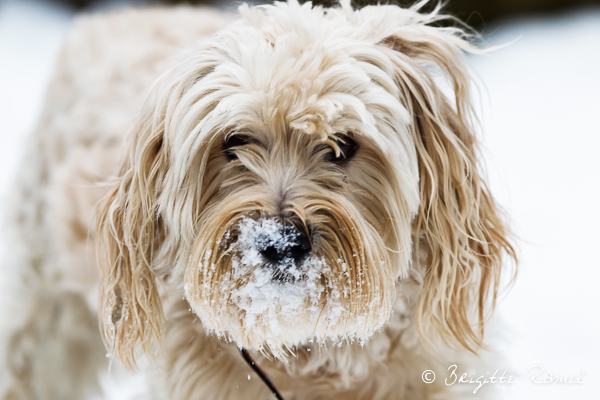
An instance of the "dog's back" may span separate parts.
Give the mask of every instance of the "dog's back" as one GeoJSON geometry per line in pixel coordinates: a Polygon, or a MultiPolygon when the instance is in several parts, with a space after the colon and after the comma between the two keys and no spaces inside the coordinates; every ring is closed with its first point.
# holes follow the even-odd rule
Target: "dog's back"
{"type": "Polygon", "coordinates": [[[8,234],[7,256],[1,274],[13,277],[2,315],[0,334],[3,347],[0,354],[7,359],[0,367],[0,399],[82,399],[86,390],[94,387],[98,368],[106,368],[107,363],[97,324],[97,295],[98,277],[93,240],[94,232],[92,226],[94,207],[106,190],[100,183],[117,172],[123,149],[123,140],[152,82],[170,65],[177,54],[224,26],[229,18],[215,10],[183,8],[166,9],[154,8],[80,17],[76,22],[59,57],[54,76],[47,94],[43,113],[34,134],[28,139],[19,175],[14,184],[5,214],[5,230],[8,234]]]}

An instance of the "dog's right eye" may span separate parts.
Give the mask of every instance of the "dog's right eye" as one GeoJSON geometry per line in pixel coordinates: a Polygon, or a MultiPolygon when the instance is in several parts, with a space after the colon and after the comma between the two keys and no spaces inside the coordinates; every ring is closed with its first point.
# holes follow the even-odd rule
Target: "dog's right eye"
{"type": "Polygon", "coordinates": [[[229,161],[234,160],[238,158],[235,152],[236,148],[249,144],[249,139],[242,135],[232,135],[224,142],[223,147],[223,151],[229,161]]]}

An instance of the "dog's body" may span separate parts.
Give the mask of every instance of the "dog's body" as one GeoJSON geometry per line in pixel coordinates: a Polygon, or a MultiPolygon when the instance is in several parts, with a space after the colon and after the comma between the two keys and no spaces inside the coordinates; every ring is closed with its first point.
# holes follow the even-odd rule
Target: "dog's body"
{"type": "MultiPolygon", "coordinates": [[[[376,7],[361,13],[345,8],[329,14],[292,4],[273,9],[269,18],[260,11],[244,11],[245,21],[178,60],[176,54],[228,25],[230,17],[204,9],[156,9],[82,18],[67,40],[38,130],[28,145],[26,160],[13,201],[18,212],[10,218],[12,241],[10,268],[24,284],[22,292],[14,293],[10,324],[3,399],[81,399],[96,389],[98,372],[108,367],[97,322],[97,309],[109,351],[131,366],[140,347],[157,356],[154,366],[143,363],[142,372],[151,378],[144,399],[266,399],[272,396],[239,355],[238,346],[248,347],[286,399],[450,399],[472,392],[473,386],[445,384],[448,366],[457,362],[465,370],[489,363],[463,350],[452,350],[450,336],[466,348],[477,348],[474,319],[465,327],[459,316],[473,317],[468,307],[488,300],[486,273],[499,274],[499,251],[511,246],[485,189],[473,189],[477,205],[457,203],[459,210],[481,207],[472,215],[458,215],[466,235],[456,246],[480,240],[484,267],[464,252],[455,258],[465,263],[463,268],[435,254],[433,227],[414,237],[414,228],[424,221],[415,217],[427,199],[434,200],[437,182],[425,182],[422,173],[437,162],[420,154],[435,147],[454,145],[469,153],[475,147],[470,132],[461,132],[464,88],[456,86],[458,118],[436,91],[428,92],[416,78],[426,71],[404,71],[408,84],[403,86],[387,72],[406,60],[385,61],[392,52],[405,51],[403,56],[448,69],[452,80],[463,74],[447,64],[464,43],[449,31],[437,32],[440,43],[428,42],[434,28],[422,29],[429,21],[413,19],[419,14],[394,7],[381,14],[376,7]],[[300,312],[292,307],[294,322],[253,309],[233,287],[224,286],[245,263],[214,279],[204,261],[220,251],[214,244],[240,227],[240,222],[210,222],[212,217],[226,220],[222,205],[238,199],[183,199],[195,180],[231,181],[243,188],[244,173],[265,177],[252,168],[286,172],[285,162],[297,169],[284,199],[264,192],[231,194],[247,203],[263,201],[253,210],[227,211],[245,217],[258,210],[263,226],[275,213],[285,214],[286,201],[300,205],[281,218],[310,223],[311,259],[322,253],[323,263],[296,262],[302,276],[259,286],[291,289],[311,284],[310,270],[321,264],[315,286],[329,279],[313,304],[305,299],[300,312]],[[227,106],[225,96],[194,112],[197,119],[225,115],[245,100],[248,108],[220,123],[218,129],[254,129],[238,146],[269,143],[268,135],[292,135],[284,149],[299,141],[297,154],[317,143],[309,158],[322,153],[315,168],[287,153],[284,165],[273,159],[267,168],[244,152],[233,154],[223,139],[201,143],[155,131],[186,121],[199,138],[203,135],[200,122],[190,122],[184,112],[161,107],[185,101],[193,86],[216,74],[234,74],[250,86],[227,106]],[[309,185],[327,180],[334,196],[353,193],[345,212],[352,215],[354,202],[370,205],[372,215],[362,222],[352,217],[346,229],[368,232],[338,234],[353,243],[347,256],[342,241],[335,250],[328,248],[316,217],[307,210],[315,205],[309,194],[326,189],[309,185]],[[333,134],[363,131],[356,159],[337,161],[337,152],[327,155],[318,141],[330,143],[333,134]],[[412,125],[425,137],[437,134],[425,115],[435,113],[457,137],[418,145],[410,135],[412,125]],[[160,193],[152,192],[153,179],[164,172],[154,164],[158,158],[183,174],[172,181],[162,175],[160,193]],[[363,185],[388,173],[400,182],[381,182],[395,197],[387,204],[381,187],[363,185]],[[343,283],[331,278],[332,258],[353,272],[343,283]],[[431,109],[410,107],[408,99],[390,103],[390,94],[415,96],[415,103],[437,101],[431,109]],[[373,160],[395,158],[399,160],[369,176],[369,151],[373,160]],[[284,88],[298,91],[260,104],[262,120],[250,107],[284,88]],[[370,41],[361,54],[350,54],[343,40],[350,35],[357,43],[370,41]],[[419,325],[425,342],[449,344],[444,352],[426,351],[419,338],[419,325]],[[203,160],[179,157],[196,146],[209,148],[203,160]],[[148,219],[126,214],[161,200],[148,219]],[[238,162],[245,165],[239,177],[214,178],[238,162]],[[175,65],[153,88],[138,123],[136,117],[154,80],[175,65]],[[434,370],[441,378],[428,385],[421,379],[424,370],[434,370]],[[409,26],[414,29],[414,42],[393,36],[409,26]],[[323,99],[311,90],[339,92],[349,96],[323,99]],[[444,296],[466,310],[446,309],[437,300],[444,296]],[[364,72],[353,84],[345,63],[364,72]],[[385,24],[402,15],[406,21],[386,31],[385,24]],[[213,293],[223,290],[231,293],[221,306],[213,293]],[[309,61],[322,56],[321,71],[315,74],[309,61]],[[218,70],[225,61],[241,67],[239,71],[218,70]],[[262,34],[265,42],[255,49],[246,44],[262,34]],[[144,169],[145,179],[135,172],[148,156],[152,161],[144,169]],[[399,228],[373,222],[377,220],[403,221],[399,228]],[[197,214],[195,203],[212,209],[210,215],[197,214]],[[142,190],[140,206],[133,203],[133,190],[142,190]],[[94,227],[95,206],[105,197],[98,209],[98,231],[94,227]],[[179,147],[163,159],[163,146],[179,147]],[[336,294],[349,300],[338,304],[328,299],[336,294]],[[228,49],[246,47],[251,52],[227,53],[228,49]],[[359,30],[382,30],[363,38],[359,30]],[[132,255],[150,242],[148,253],[132,255]],[[96,251],[100,254],[101,275],[97,274],[96,251]],[[125,147],[122,143],[131,126],[135,126],[125,147]],[[151,340],[155,335],[162,345],[157,351],[151,340]],[[453,265],[435,270],[435,261],[453,265]],[[325,90],[331,78],[339,87],[325,90]],[[185,78],[187,64],[196,75],[185,78]],[[282,39],[281,29],[296,33],[282,39]],[[323,179],[327,163],[336,163],[323,179]],[[370,244],[367,235],[382,235],[370,244]],[[203,174],[186,176],[201,167],[203,174]],[[389,14],[385,23],[375,19],[389,14]],[[143,230],[157,223],[156,231],[143,230]],[[450,280],[448,289],[437,287],[450,280]]],[[[228,77],[196,96],[190,107],[222,89],[244,86],[228,77]]],[[[460,171],[448,181],[455,185],[477,185],[477,170],[460,171]]],[[[253,175],[251,188],[284,185],[259,182],[253,175]]],[[[460,159],[447,150],[448,161],[463,169],[460,159]]],[[[276,295],[274,303],[283,310],[287,303],[276,295]]],[[[222,185],[213,198],[230,189],[222,185]]],[[[441,245],[440,255],[454,247],[441,245]]],[[[444,172],[430,171],[433,180],[444,172]]],[[[238,252],[229,248],[221,256],[238,252]]]]}

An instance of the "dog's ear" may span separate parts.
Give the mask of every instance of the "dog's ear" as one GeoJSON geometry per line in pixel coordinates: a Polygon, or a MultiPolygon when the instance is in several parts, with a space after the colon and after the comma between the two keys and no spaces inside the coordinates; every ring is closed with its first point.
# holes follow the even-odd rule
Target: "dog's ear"
{"type": "Polygon", "coordinates": [[[105,343],[124,364],[130,368],[135,366],[134,352],[137,342],[141,343],[144,353],[154,355],[156,343],[160,343],[163,318],[163,313],[154,270],[152,269],[153,255],[157,250],[164,236],[162,223],[158,213],[157,201],[166,169],[165,150],[163,144],[164,126],[163,113],[154,106],[146,105],[140,120],[129,135],[126,146],[128,152],[116,179],[110,183],[108,192],[98,207],[97,230],[97,249],[101,279],[99,291],[99,316],[105,343]]]}
{"type": "Polygon", "coordinates": [[[400,97],[414,120],[411,130],[417,151],[420,186],[420,208],[414,222],[415,257],[426,254],[426,272],[418,307],[417,322],[422,340],[429,344],[442,340],[444,344],[475,351],[482,346],[484,323],[496,303],[504,252],[516,260],[510,233],[503,219],[502,212],[492,197],[482,177],[478,157],[478,141],[473,132],[471,102],[469,91],[471,81],[464,65],[464,51],[475,52],[461,29],[430,26],[439,22],[439,16],[414,13],[414,26],[404,26],[381,42],[394,64],[396,81],[401,93],[400,97]],[[448,88],[442,89],[441,81],[434,74],[445,76],[448,88]]]}
{"type": "MultiPolygon", "coordinates": [[[[134,368],[136,347],[139,342],[146,354],[152,357],[161,341],[164,317],[156,279],[165,278],[172,274],[179,253],[175,249],[182,241],[178,231],[169,240],[166,211],[169,206],[161,202],[161,197],[197,204],[180,195],[196,182],[181,180],[177,172],[186,175],[188,159],[200,153],[199,134],[189,134],[197,128],[203,116],[202,110],[212,108],[218,101],[214,99],[205,104],[199,100],[216,90],[213,86],[203,86],[202,80],[213,71],[218,61],[219,52],[207,44],[203,44],[191,51],[182,54],[180,59],[152,85],[137,122],[128,136],[125,146],[127,152],[119,173],[113,182],[109,182],[107,194],[98,206],[97,221],[97,250],[100,273],[99,304],[99,317],[105,343],[126,366],[134,368]],[[176,154],[184,159],[180,168],[171,166],[178,161],[176,154]],[[183,143],[190,136],[196,140],[195,144],[183,143]],[[184,148],[189,151],[176,151],[173,147],[184,148]],[[198,109],[198,104],[204,105],[205,109],[198,109]]],[[[194,216],[185,212],[185,222],[193,226],[194,216]]],[[[178,221],[170,224],[176,229],[180,226],[178,221]]],[[[170,209],[181,206],[177,204],[170,209]]]]}

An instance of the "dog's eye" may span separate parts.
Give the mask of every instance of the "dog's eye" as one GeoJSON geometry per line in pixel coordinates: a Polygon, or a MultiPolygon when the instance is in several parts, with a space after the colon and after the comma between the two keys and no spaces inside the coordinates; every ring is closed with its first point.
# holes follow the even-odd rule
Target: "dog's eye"
{"type": "Polygon", "coordinates": [[[230,161],[234,160],[238,158],[235,152],[236,148],[249,144],[248,138],[242,135],[237,134],[231,136],[224,142],[223,147],[223,151],[226,156],[230,161]]]}
{"type": "Polygon", "coordinates": [[[343,136],[337,140],[336,144],[339,149],[339,153],[336,153],[335,149],[332,147],[328,157],[329,161],[334,162],[341,162],[350,159],[355,154],[358,144],[353,139],[348,136],[343,136]]]}

